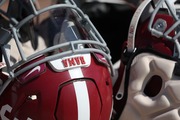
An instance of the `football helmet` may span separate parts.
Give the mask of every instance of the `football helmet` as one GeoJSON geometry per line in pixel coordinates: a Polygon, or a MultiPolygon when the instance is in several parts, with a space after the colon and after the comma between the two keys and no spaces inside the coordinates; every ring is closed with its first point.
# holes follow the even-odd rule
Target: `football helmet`
{"type": "Polygon", "coordinates": [[[0,74],[0,119],[5,120],[17,119],[21,120],[25,119],[30,120],[109,120],[111,116],[113,103],[112,96],[112,84],[111,77],[113,76],[114,72],[111,61],[110,52],[106,44],[87,16],[77,7],[73,0],[68,0],[62,3],[45,1],[38,1],[42,9],[37,9],[32,0],[27,0],[31,8],[31,12],[19,19],[11,15],[6,11],[1,11],[2,15],[0,19],[7,24],[2,24],[0,31],[1,36],[0,43],[2,56],[0,60],[6,64],[1,70],[0,74]],[[31,29],[37,36],[38,44],[37,49],[33,49],[31,42],[33,38],[28,36],[29,40],[23,42],[24,29],[32,23],[39,16],[39,22],[33,25],[31,29]]]}
{"type": "Polygon", "coordinates": [[[112,119],[117,120],[145,120],[149,119],[158,120],[180,119],[179,112],[179,104],[180,100],[179,98],[180,94],[176,91],[179,91],[179,84],[180,76],[179,72],[180,46],[180,30],[179,23],[180,25],[179,10],[178,1],[172,0],[144,0],[137,9],[131,21],[127,42],[125,43],[124,52],[121,58],[121,62],[119,70],[119,76],[117,80],[114,85],[113,92],[114,90],[114,108],[113,115],[112,119]]]}

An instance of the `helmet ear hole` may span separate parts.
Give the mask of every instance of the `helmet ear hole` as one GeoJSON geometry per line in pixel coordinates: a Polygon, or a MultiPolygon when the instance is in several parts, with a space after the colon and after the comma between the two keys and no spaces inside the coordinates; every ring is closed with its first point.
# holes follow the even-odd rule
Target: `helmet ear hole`
{"type": "Polygon", "coordinates": [[[144,91],[143,91],[145,95],[147,95],[149,97],[153,97],[157,96],[160,92],[162,87],[163,82],[161,77],[157,75],[155,75],[150,78],[145,86],[144,91]]]}

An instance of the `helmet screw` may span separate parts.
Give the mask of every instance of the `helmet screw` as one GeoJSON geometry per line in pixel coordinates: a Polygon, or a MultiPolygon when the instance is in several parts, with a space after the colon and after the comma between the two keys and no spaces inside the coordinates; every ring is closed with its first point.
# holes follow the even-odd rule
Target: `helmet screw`
{"type": "Polygon", "coordinates": [[[159,36],[160,38],[165,30],[166,30],[167,26],[167,22],[163,19],[157,19],[153,26],[154,30],[152,33],[152,35],[153,35],[159,38],[159,36]]]}

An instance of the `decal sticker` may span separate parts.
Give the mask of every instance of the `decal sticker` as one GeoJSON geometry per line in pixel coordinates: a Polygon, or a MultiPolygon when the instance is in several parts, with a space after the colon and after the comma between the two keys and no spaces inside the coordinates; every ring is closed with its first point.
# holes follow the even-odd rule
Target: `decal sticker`
{"type": "Polygon", "coordinates": [[[45,64],[41,64],[41,65],[35,67],[29,70],[22,74],[23,75],[18,76],[18,78],[21,83],[25,83],[32,79],[41,74],[45,71],[46,67],[45,64]]]}
{"type": "MultiPolygon", "coordinates": [[[[12,109],[13,108],[9,105],[7,104],[3,106],[2,105],[0,112],[0,116],[1,120],[11,120],[6,116],[6,112],[11,113],[12,109]]],[[[31,118],[27,117],[27,120],[33,120],[31,118]]],[[[15,117],[13,120],[19,120],[19,119],[15,117]]]]}
{"type": "Polygon", "coordinates": [[[37,66],[31,70],[27,75],[26,74],[24,78],[25,80],[28,76],[37,71],[39,73],[41,69],[41,67],[39,66],[37,66]]]}
{"type": "Polygon", "coordinates": [[[61,59],[57,59],[49,62],[50,66],[52,67],[52,69],[59,72],[60,71],[62,71],[74,68],[83,67],[88,67],[90,65],[91,61],[90,54],[80,54],[76,55],[65,57],[61,59]]]}
{"type": "Polygon", "coordinates": [[[76,56],[78,57],[74,57],[65,59],[62,60],[62,63],[65,68],[68,67],[81,65],[85,65],[86,63],[84,57],[85,56],[76,56]]]}

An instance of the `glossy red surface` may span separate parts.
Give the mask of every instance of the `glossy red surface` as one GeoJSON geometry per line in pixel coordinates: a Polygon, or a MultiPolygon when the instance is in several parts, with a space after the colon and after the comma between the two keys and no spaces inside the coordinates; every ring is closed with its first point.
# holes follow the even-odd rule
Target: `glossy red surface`
{"type": "MultiPolygon", "coordinates": [[[[75,89],[73,84],[80,81],[84,81],[86,83],[89,99],[90,112],[90,116],[89,120],[109,120],[111,115],[112,105],[112,88],[111,77],[109,71],[105,65],[101,63],[97,62],[97,60],[91,55],[91,63],[89,67],[81,68],[83,74],[83,78],[72,79],[69,74],[68,70],[61,72],[56,72],[52,69],[48,63],[44,63],[40,65],[42,71],[36,72],[39,70],[31,72],[33,68],[27,71],[23,74],[19,76],[11,82],[0,97],[0,108],[2,113],[0,118],[9,119],[13,119],[24,120],[28,119],[39,120],[78,120],[77,97],[76,99],[75,89]],[[22,79],[29,74],[28,80],[22,79]]],[[[32,62],[22,66],[23,67],[27,66],[32,62]]],[[[21,69],[19,68],[17,71],[21,69]]]]}

